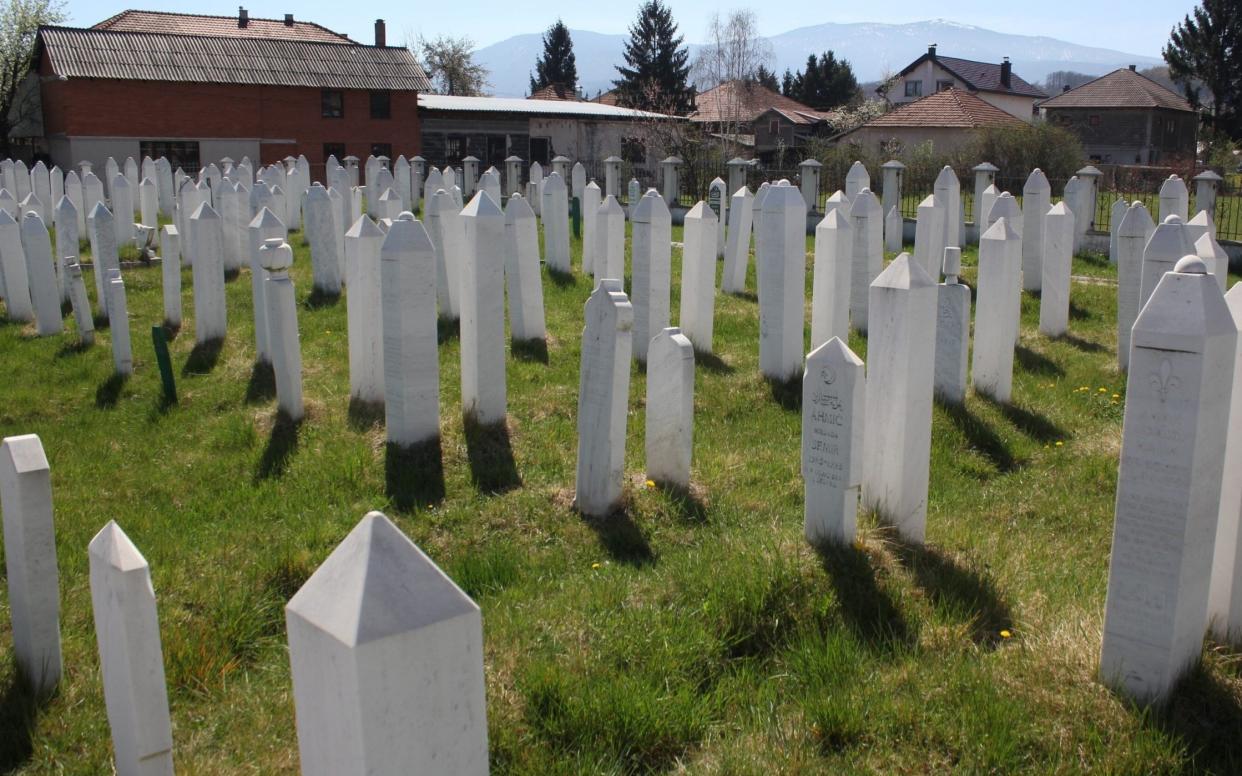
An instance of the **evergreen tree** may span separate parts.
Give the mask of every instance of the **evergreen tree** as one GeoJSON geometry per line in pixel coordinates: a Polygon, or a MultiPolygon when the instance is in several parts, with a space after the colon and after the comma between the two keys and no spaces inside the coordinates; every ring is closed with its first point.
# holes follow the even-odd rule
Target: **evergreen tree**
{"type": "Polygon", "coordinates": [[[775,73],[769,70],[761,63],[757,69],[755,75],[755,79],[758,84],[773,91],[780,92],[780,84],[775,73]]]}
{"type": "Polygon", "coordinates": [[[1192,103],[1199,103],[1198,90],[1193,87],[1193,81],[1200,81],[1210,92],[1212,116],[1218,127],[1229,131],[1236,137],[1239,133],[1239,111],[1242,100],[1242,0],[1203,0],[1198,7],[1172,30],[1169,43],[1164,47],[1163,56],[1169,67],[1171,76],[1186,89],[1192,103]]]}
{"type": "Polygon", "coordinates": [[[684,45],[684,37],[677,34],[677,26],[672,17],[671,10],[659,0],[649,0],[640,6],[638,20],[630,28],[630,38],[625,45],[624,56],[626,66],[615,66],[621,78],[614,83],[619,103],[627,107],[676,114],[686,114],[694,109],[694,89],[688,84],[689,70],[689,51],[684,45]]]}
{"type": "Polygon", "coordinates": [[[851,67],[847,60],[836,60],[834,52],[829,51],[819,56],[809,55],[804,71],[793,73],[786,71],[783,93],[813,108],[825,110],[845,105],[856,97],[859,87],[851,67]]]}
{"type": "Polygon", "coordinates": [[[530,90],[532,94],[548,86],[563,87],[576,95],[578,82],[575,57],[570,32],[560,19],[543,35],[543,55],[537,60],[535,74],[530,77],[530,90]]]}
{"type": "Polygon", "coordinates": [[[781,92],[784,96],[796,99],[794,96],[797,86],[793,73],[787,68],[782,78],[781,88],[781,92]]]}

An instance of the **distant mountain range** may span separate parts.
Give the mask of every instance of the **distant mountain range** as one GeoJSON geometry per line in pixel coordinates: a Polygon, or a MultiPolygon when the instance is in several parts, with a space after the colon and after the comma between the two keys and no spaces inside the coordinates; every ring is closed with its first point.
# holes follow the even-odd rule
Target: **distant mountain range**
{"type": "MultiPolygon", "coordinates": [[[[937,44],[941,55],[998,63],[1008,55],[1016,72],[1029,82],[1042,82],[1050,71],[1070,70],[1097,75],[1131,64],[1146,67],[1163,63],[1159,58],[1070,43],[1048,37],[1004,33],[941,19],[903,24],[865,23],[836,24],[828,23],[795,29],[769,38],[774,58],[769,67],[779,75],[787,68],[795,71],[802,67],[810,54],[833,50],[838,58],[850,61],[860,82],[880,80],[887,73],[895,73],[926,51],[929,44],[937,44]]],[[[518,35],[475,51],[476,61],[489,69],[490,92],[498,96],[525,96],[529,90],[529,76],[542,49],[542,32],[518,35]]],[[[590,97],[609,89],[617,75],[613,65],[621,63],[626,36],[571,29],[580,84],[590,97]]],[[[690,44],[692,58],[701,46],[690,44]]]]}

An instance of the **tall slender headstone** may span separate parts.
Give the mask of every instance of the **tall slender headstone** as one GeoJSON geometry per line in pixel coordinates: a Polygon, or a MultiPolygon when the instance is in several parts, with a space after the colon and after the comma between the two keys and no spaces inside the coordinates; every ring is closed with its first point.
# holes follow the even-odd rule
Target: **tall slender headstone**
{"type": "Polygon", "coordinates": [[[153,228],[158,227],[158,193],[156,183],[151,178],[144,178],[139,185],[139,193],[141,217],[141,223],[145,226],[153,228]]]}
{"type": "Polygon", "coordinates": [[[180,328],[182,322],[180,236],[175,225],[167,224],[161,228],[160,239],[162,260],[161,265],[161,274],[163,297],[164,323],[174,329],[180,328]]]}
{"type": "Polygon", "coordinates": [[[464,413],[483,425],[503,422],[506,414],[506,373],[504,337],[504,213],[486,192],[478,192],[462,212],[464,244],[461,278],[461,402],[464,413]]]}
{"type": "Polygon", "coordinates": [[[406,447],[439,437],[439,366],[437,344],[436,283],[436,254],[430,237],[422,222],[400,218],[392,224],[381,248],[381,287],[386,431],[388,443],[406,447]]]}
{"type": "Polygon", "coordinates": [[[929,276],[934,279],[938,278],[944,250],[944,221],[945,214],[942,208],[938,207],[934,195],[929,195],[918,205],[917,212],[914,259],[919,262],[929,276]]]}
{"type": "Polygon", "coordinates": [[[114,369],[115,374],[123,376],[131,375],[133,371],[132,341],[128,315],[127,297],[123,279],[119,270],[111,270],[106,285],[110,314],[110,328],[114,369]]]}
{"type": "Polygon", "coordinates": [[[26,323],[35,321],[35,311],[32,303],[27,266],[22,246],[20,224],[6,211],[0,210],[0,272],[3,272],[4,280],[6,314],[9,320],[26,323]]]}
{"type": "Polygon", "coordinates": [[[247,264],[250,270],[252,286],[252,306],[254,313],[254,323],[256,342],[256,361],[263,363],[272,363],[269,328],[267,316],[268,306],[265,298],[266,278],[260,258],[260,250],[268,240],[278,239],[284,241],[287,237],[287,230],[277,214],[264,205],[247,226],[247,264]]]}
{"type": "Polygon", "coordinates": [[[633,310],[618,279],[606,278],[600,280],[585,306],[585,322],[581,352],[577,423],[578,443],[575,491],[575,505],[582,513],[595,517],[607,517],[619,503],[622,491],[633,321],[633,310]]]}
{"type": "Polygon", "coordinates": [[[761,221],[763,256],[757,258],[760,329],[759,355],[760,370],[765,377],[778,381],[787,380],[799,374],[802,368],[804,331],[806,204],[799,191],[783,181],[770,188],[764,201],[761,221]]]}
{"type": "MultiPolygon", "coordinates": [[[[1242,636],[1242,566],[1237,562],[1241,554],[1239,524],[1242,517],[1242,479],[1234,474],[1242,469],[1242,335],[1237,339],[1229,403],[1228,427],[1223,466],[1222,485],[1208,602],[1208,620],[1214,637],[1223,642],[1235,641],[1242,636]]],[[[1237,283],[1224,296],[1236,327],[1242,329],[1242,283],[1237,283]]]]}
{"type": "Polygon", "coordinates": [[[980,192],[976,205],[976,226],[979,230],[979,238],[996,220],[990,217],[994,205],[1001,192],[994,184],[990,184],[980,192]]]}
{"type": "Polygon", "coordinates": [[[105,282],[109,269],[119,269],[119,260],[112,214],[101,201],[96,203],[88,221],[88,225],[95,281],[97,305],[104,318],[108,318],[107,295],[105,291],[105,282]]]}
{"type": "Polygon", "coordinates": [[[701,200],[684,216],[680,313],[680,328],[698,350],[708,353],[712,352],[715,304],[718,224],[715,212],[701,200]]]}
{"type": "Polygon", "coordinates": [[[62,301],[67,301],[70,297],[69,285],[66,281],[66,271],[69,264],[78,263],[80,256],[80,234],[77,228],[77,213],[72,202],[66,197],[62,195],[56,206],[55,252],[53,256],[53,262],[59,281],[62,301]]]}
{"type": "Polygon", "coordinates": [[[1043,248],[1042,265],[1043,280],[1041,286],[1039,331],[1044,335],[1054,337],[1065,335],[1068,330],[1073,238],[1075,225],[1073,212],[1062,202],[1052,207],[1046,215],[1042,237],[1043,248]]]}
{"type": "Polygon", "coordinates": [[[89,298],[82,275],[81,265],[76,261],[66,267],[66,284],[69,290],[75,321],[79,336],[79,343],[84,346],[94,344],[94,323],[89,298]]]}
{"type": "Polygon", "coordinates": [[[907,253],[900,254],[872,283],[869,310],[866,405],[863,474],[863,500],[866,507],[873,508],[907,541],[922,543],[925,535],[929,473],[937,296],[937,285],[907,253]]]}
{"type": "Polygon", "coordinates": [[[463,258],[463,227],[460,212],[451,194],[442,188],[433,193],[428,202],[428,229],[435,248],[437,259],[436,276],[440,317],[449,320],[459,320],[461,313],[462,264],[463,258]]]}
{"type": "Polygon", "coordinates": [[[686,490],[690,484],[692,451],[695,356],[692,342],[676,326],[664,329],[654,337],[649,345],[647,384],[645,447],[647,467],[647,479],[686,490]]]}
{"type": "Polygon", "coordinates": [[[37,332],[39,336],[50,336],[64,331],[61,310],[61,294],[58,285],[49,233],[41,217],[36,212],[27,212],[22,219],[20,227],[20,241],[26,264],[30,297],[33,305],[37,332]]]}
{"type": "MultiPolygon", "coordinates": [[[[570,175],[571,189],[571,197],[581,200],[587,185],[587,179],[586,170],[581,162],[575,162],[572,167],[570,175]]],[[[501,200],[497,199],[498,203],[501,200]]]]}
{"type": "Polygon", "coordinates": [[[938,287],[938,304],[935,346],[934,393],[946,402],[961,405],[965,400],[967,383],[968,355],[970,340],[970,315],[971,293],[970,288],[959,282],[961,263],[961,249],[954,247],[944,248],[943,269],[945,280],[938,287]]]}
{"type": "Polygon", "coordinates": [[[156,602],[147,561],[115,521],[110,521],[91,541],[88,549],[90,586],[105,701],[118,774],[171,775],[173,771],[172,738],[156,602]]]}
{"type": "Polygon", "coordinates": [[[1111,264],[1116,265],[1118,262],[1118,237],[1120,225],[1128,210],[1130,203],[1119,197],[1113,203],[1110,210],[1110,230],[1109,259],[1111,264]]]}
{"type": "Polygon", "coordinates": [[[900,212],[898,207],[894,206],[886,213],[884,230],[885,242],[885,252],[900,253],[904,244],[904,219],[900,212]]]}
{"type": "MultiPolygon", "coordinates": [[[[321,186],[312,186],[306,195],[306,236],[311,251],[313,287],[319,292],[330,295],[339,294],[341,290],[340,266],[341,262],[338,256],[338,243],[335,232],[337,222],[332,211],[332,203],[327,191],[321,186]]],[[[280,211],[273,209],[278,215],[280,211]]]]}
{"type": "Polygon", "coordinates": [[[581,240],[583,274],[594,277],[598,237],[598,211],[602,202],[600,188],[593,180],[584,186],[580,202],[582,217],[582,236],[581,240]]]}
{"type": "Polygon", "coordinates": [[[728,210],[729,220],[725,249],[725,257],[721,283],[721,291],[727,293],[738,293],[744,289],[750,254],[754,196],[747,187],[741,186],[732,196],[728,210]]]}
{"type": "Polygon", "coordinates": [[[264,296],[271,362],[275,379],[278,410],[292,421],[300,420],[304,413],[302,386],[302,364],[294,284],[288,273],[293,261],[292,249],[279,237],[265,242],[259,251],[259,262],[263,269],[265,278],[264,296]]]}
{"type": "Polygon", "coordinates": [[[939,204],[944,208],[945,216],[945,247],[960,247],[961,225],[960,213],[962,208],[959,180],[951,167],[947,165],[942,168],[935,181],[933,190],[939,204]]]}
{"type": "Polygon", "coordinates": [[[717,258],[722,258],[725,254],[725,250],[727,239],[727,233],[726,229],[729,205],[727,185],[721,178],[715,177],[709,185],[707,203],[716,219],[716,244],[717,258]]]}
{"type": "Polygon", "coordinates": [[[883,265],[883,215],[878,201],[868,189],[864,189],[853,198],[849,213],[854,237],[853,266],[851,274],[850,312],[852,326],[862,332],[867,332],[869,289],[870,283],[879,275],[883,265]]]}
{"type": "Polygon", "coordinates": [[[1118,260],[1117,264],[1118,284],[1118,357],[1120,370],[1127,371],[1129,362],[1131,330],[1139,312],[1143,269],[1143,257],[1147,242],[1154,233],[1155,226],[1146,208],[1141,202],[1135,201],[1127,210],[1118,228],[1118,260]]]}
{"type": "Polygon", "coordinates": [[[192,271],[196,343],[201,344],[224,338],[227,332],[226,304],[222,258],[223,231],[220,217],[209,203],[203,202],[189,219],[195,258],[192,271]]]}
{"type": "Polygon", "coordinates": [[[638,202],[631,214],[632,226],[632,285],[630,297],[634,308],[634,357],[645,364],[647,346],[654,335],[669,325],[670,316],[671,270],[671,215],[663,198],[655,189],[650,189],[638,202]]]}
{"type": "Polygon", "coordinates": [[[1015,310],[1021,299],[1015,293],[1019,288],[1017,275],[1021,270],[1020,239],[1012,227],[1008,218],[1001,217],[980,238],[972,380],[976,391],[986,394],[999,402],[1008,402],[1011,396],[1014,355],[1018,317],[1015,310]]]}
{"type": "Polygon", "coordinates": [[[538,228],[533,210],[521,195],[512,195],[505,209],[505,275],[508,294],[511,338],[515,341],[544,340],[546,333],[542,283],[538,249],[538,228]]]}
{"type": "Polygon", "coordinates": [[[110,195],[112,204],[112,212],[114,216],[114,227],[118,246],[125,245],[133,241],[133,191],[124,175],[118,173],[112,178],[110,195]]]}
{"type": "Polygon", "coordinates": [[[870,190],[870,177],[869,173],[861,161],[855,161],[848,170],[845,179],[845,195],[852,200],[860,193],[864,190],[870,190]]]}
{"type": "Polygon", "coordinates": [[[845,341],[849,335],[851,276],[853,265],[853,253],[854,237],[850,221],[839,208],[828,212],[816,227],[815,237],[811,321],[811,346],[814,351],[835,336],[845,341]]]}
{"type": "Polygon", "coordinates": [[[1161,279],[1134,325],[1117,486],[1114,528],[1100,663],[1100,678],[1143,703],[1163,702],[1181,675],[1199,658],[1206,624],[1211,570],[1217,527],[1228,426],[1222,419],[1228,416],[1238,330],[1218,286],[1200,259],[1188,255],[1161,279]]]}
{"type": "Polygon", "coordinates": [[[36,695],[43,696],[51,692],[59,682],[62,672],[61,641],[59,619],[59,588],[50,469],[41,441],[36,434],[6,437],[0,445],[0,512],[3,518],[3,534],[13,651],[18,667],[36,695]]]}
{"type": "Polygon", "coordinates": [[[1176,215],[1170,215],[1157,225],[1148,240],[1143,253],[1142,279],[1139,298],[1139,311],[1144,307],[1163,275],[1172,269],[1183,256],[1196,254],[1183,219],[1176,215]]]}
{"type": "Polygon", "coordinates": [[[625,266],[625,212],[615,197],[607,195],[597,210],[596,245],[594,260],[594,281],[596,285],[604,278],[615,278],[619,283],[623,282],[625,266]]]}
{"type": "Polygon", "coordinates": [[[1037,167],[1029,175],[1023,187],[1022,212],[1023,224],[1019,232],[1022,237],[1022,267],[1023,289],[1030,291],[1039,291],[1043,276],[1041,265],[1044,254],[1044,220],[1051,206],[1051,187],[1046,175],[1037,167]]]}
{"type": "Polygon", "coordinates": [[[361,776],[365,774],[432,773],[479,776],[488,774],[488,755],[483,642],[480,609],[406,535],[379,512],[368,513],[285,606],[301,772],[307,776],[361,776]]]}
{"type": "Polygon", "coordinates": [[[1079,229],[1079,225],[1083,223],[1083,219],[1087,218],[1089,224],[1089,215],[1085,213],[1084,204],[1082,194],[1087,185],[1076,176],[1072,176],[1066,183],[1063,189],[1062,201],[1066,203],[1075,216],[1076,228],[1074,244],[1074,252],[1077,253],[1081,248],[1083,232],[1079,229]]]}
{"type": "Polygon", "coordinates": [[[542,188],[542,207],[544,234],[545,260],[550,270],[565,273],[571,272],[570,257],[568,194],[565,181],[558,173],[552,172],[544,181],[542,188]]]}
{"type": "Polygon", "coordinates": [[[856,536],[856,516],[861,487],[866,389],[864,364],[839,337],[835,335],[807,355],[802,387],[801,469],[804,482],[804,535],[808,542],[816,544],[827,542],[850,545],[856,536]]]}
{"type": "Polygon", "coordinates": [[[1229,255],[1217,241],[1212,233],[1208,230],[1194,241],[1195,254],[1201,258],[1209,268],[1209,272],[1216,278],[1220,287],[1224,292],[1227,279],[1229,263],[1229,255]]]}
{"type": "Polygon", "coordinates": [[[351,399],[369,403],[378,403],[384,401],[382,312],[381,291],[381,250],[386,234],[367,216],[362,216],[345,235],[346,272],[350,389],[351,399]]]}

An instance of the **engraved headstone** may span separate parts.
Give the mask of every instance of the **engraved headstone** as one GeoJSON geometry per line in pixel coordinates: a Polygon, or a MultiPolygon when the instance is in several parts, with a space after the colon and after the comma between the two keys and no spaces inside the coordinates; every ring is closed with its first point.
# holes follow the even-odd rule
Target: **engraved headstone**
{"type": "Polygon", "coordinates": [[[864,365],[839,336],[835,335],[807,355],[802,387],[802,408],[801,469],[804,482],[804,534],[808,542],[815,544],[830,542],[846,545],[853,543],[856,533],[856,515],[861,487],[866,386],[864,365]]]}
{"type": "Polygon", "coordinates": [[[867,189],[863,189],[853,198],[849,213],[854,236],[853,265],[851,276],[850,315],[852,324],[857,331],[867,332],[869,289],[870,283],[879,275],[883,265],[883,216],[878,199],[867,189]]]}
{"type": "Polygon", "coordinates": [[[386,432],[388,442],[400,446],[409,446],[439,437],[439,366],[437,346],[436,281],[436,251],[422,222],[399,219],[392,224],[381,248],[381,293],[386,432]]]}
{"type": "Polygon", "coordinates": [[[598,211],[602,201],[600,188],[593,180],[584,186],[580,202],[582,218],[582,234],[581,241],[582,263],[582,271],[584,275],[594,277],[598,237],[598,211]]]}
{"type": "Polygon", "coordinates": [[[350,389],[350,398],[369,403],[382,402],[384,398],[381,284],[381,249],[386,234],[366,215],[356,221],[345,235],[346,272],[350,389]]]}
{"type": "Polygon", "coordinates": [[[585,322],[581,352],[577,423],[578,441],[575,493],[575,507],[584,514],[595,517],[607,517],[619,503],[622,491],[633,321],[633,310],[618,279],[606,278],[600,280],[585,306],[585,322]]]}
{"type": "Polygon", "coordinates": [[[538,250],[538,228],[534,212],[522,197],[515,195],[509,199],[505,209],[505,232],[504,239],[506,284],[508,293],[511,338],[516,341],[543,340],[546,334],[542,282],[538,250]]]}
{"type": "Polygon", "coordinates": [[[105,281],[109,270],[120,269],[112,214],[102,202],[97,202],[89,220],[88,224],[96,291],[96,299],[101,315],[106,319],[108,315],[105,281]]]}
{"type": "Polygon", "coordinates": [[[664,329],[654,337],[649,345],[647,373],[646,424],[645,443],[648,480],[686,490],[690,485],[692,450],[695,357],[692,342],[676,326],[664,329]]]}
{"type": "Polygon", "coordinates": [[[709,183],[707,204],[716,218],[716,226],[717,230],[715,243],[717,253],[716,258],[724,257],[727,238],[726,229],[729,203],[727,185],[721,178],[717,177],[709,183]]]}
{"type": "Polygon", "coordinates": [[[1046,215],[1042,237],[1043,248],[1039,330],[1044,335],[1054,337],[1065,335],[1068,329],[1074,225],[1074,215],[1063,202],[1052,207],[1046,215]]]}
{"type": "Polygon", "coordinates": [[[1118,257],[1117,264],[1118,286],[1117,297],[1118,319],[1118,357],[1120,370],[1127,371],[1129,362],[1131,330],[1139,312],[1143,269],[1143,257],[1147,242],[1154,233],[1155,225],[1142,202],[1134,201],[1127,210],[1118,228],[1118,257]]]}
{"type": "Polygon", "coordinates": [[[132,343],[125,286],[119,270],[111,270],[106,285],[110,314],[110,328],[114,369],[115,374],[125,376],[133,373],[132,343]]]}
{"type": "Polygon", "coordinates": [[[1011,397],[1017,321],[1016,306],[1020,305],[1018,274],[1021,270],[1020,239],[1012,227],[1009,218],[1001,217],[981,236],[979,248],[975,329],[972,368],[972,382],[977,392],[986,394],[999,402],[1008,402],[1011,397]]]}
{"type": "Polygon", "coordinates": [[[604,278],[615,278],[620,283],[624,277],[625,263],[625,212],[615,197],[607,195],[597,210],[597,215],[594,263],[594,281],[596,285],[604,278]]]}
{"type": "Polygon", "coordinates": [[[757,259],[760,334],[759,349],[760,372],[767,378],[778,381],[785,381],[799,374],[803,365],[804,330],[806,205],[799,191],[783,181],[770,187],[764,201],[761,222],[763,252],[757,259]]]}
{"type": "Polygon", "coordinates": [[[50,236],[41,217],[36,212],[28,212],[23,216],[20,226],[20,241],[26,264],[30,296],[33,307],[38,336],[48,336],[63,332],[63,322],[61,312],[61,296],[53,260],[50,236]]]}
{"type": "Polygon", "coordinates": [[[631,300],[634,310],[634,356],[640,362],[645,363],[647,346],[654,335],[669,325],[670,316],[671,270],[671,215],[661,195],[654,189],[649,189],[632,210],[631,300]]]}
{"type": "MultiPolygon", "coordinates": [[[[341,292],[341,281],[340,272],[341,262],[338,256],[338,242],[335,232],[337,222],[332,211],[332,203],[327,191],[321,186],[312,186],[306,196],[306,239],[310,246],[312,265],[312,282],[315,290],[332,296],[341,292]]],[[[280,214],[278,206],[272,208],[275,213],[280,214]]]]}
{"type": "Polygon", "coordinates": [[[816,227],[815,237],[811,321],[811,346],[814,351],[834,337],[847,340],[849,332],[849,308],[854,238],[850,221],[841,209],[833,209],[827,213],[816,227]]]}
{"type": "Polygon", "coordinates": [[[737,293],[744,290],[750,255],[754,196],[747,187],[742,186],[732,195],[728,210],[729,221],[725,249],[725,257],[721,283],[721,291],[727,293],[737,293]]]}
{"type": "Polygon", "coordinates": [[[280,237],[266,241],[259,250],[259,261],[264,273],[264,298],[271,360],[275,381],[278,410],[292,421],[299,421],[304,415],[302,384],[302,365],[294,284],[288,273],[293,261],[292,249],[280,237]]]}
{"type": "Polygon", "coordinates": [[[488,194],[479,191],[461,213],[464,234],[461,270],[461,403],[464,413],[483,425],[503,422],[506,414],[506,374],[504,332],[504,213],[488,194]]]}
{"type": "Polygon", "coordinates": [[[684,216],[680,312],[680,328],[697,349],[707,353],[712,351],[715,306],[718,222],[715,212],[701,200],[684,216]]]}
{"type": "Polygon", "coordinates": [[[223,230],[220,217],[209,203],[203,202],[189,219],[194,256],[192,271],[196,343],[202,344],[225,337],[227,330],[226,305],[222,259],[223,230]]]}
{"type": "Polygon", "coordinates": [[[943,269],[945,280],[938,287],[938,302],[935,345],[934,391],[943,401],[960,405],[965,401],[967,382],[971,294],[970,288],[959,282],[961,263],[961,249],[954,247],[944,248],[943,269]]]}

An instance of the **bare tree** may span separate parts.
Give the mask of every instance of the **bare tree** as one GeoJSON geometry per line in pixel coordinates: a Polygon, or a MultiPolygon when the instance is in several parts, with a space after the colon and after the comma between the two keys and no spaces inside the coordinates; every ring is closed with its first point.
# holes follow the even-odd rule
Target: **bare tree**
{"type": "Polygon", "coordinates": [[[37,31],[40,25],[59,23],[65,19],[63,0],[5,0],[0,7],[0,146],[9,151],[9,134],[12,128],[37,114],[37,102],[29,99],[30,89],[25,90],[26,99],[18,99],[19,88],[34,64],[32,57],[37,31]]]}
{"type": "Polygon", "coordinates": [[[416,46],[410,47],[421,60],[428,76],[432,81],[437,93],[447,95],[482,96],[489,85],[487,79],[489,71],[473,60],[474,42],[468,37],[439,36],[433,39],[427,39],[419,35],[416,46]]]}
{"type": "Polygon", "coordinates": [[[714,13],[708,28],[708,41],[700,51],[694,65],[695,79],[701,91],[724,84],[728,85],[718,92],[715,102],[720,114],[719,128],[723,149],[738,132],[740,127],[750,119],[748,108],[752,91],[757,88],[758,71],[769,64],[772,58],[772,45],[759,34],[756,14],[748,9],[734,9],[724,18],[714,13]]]}

